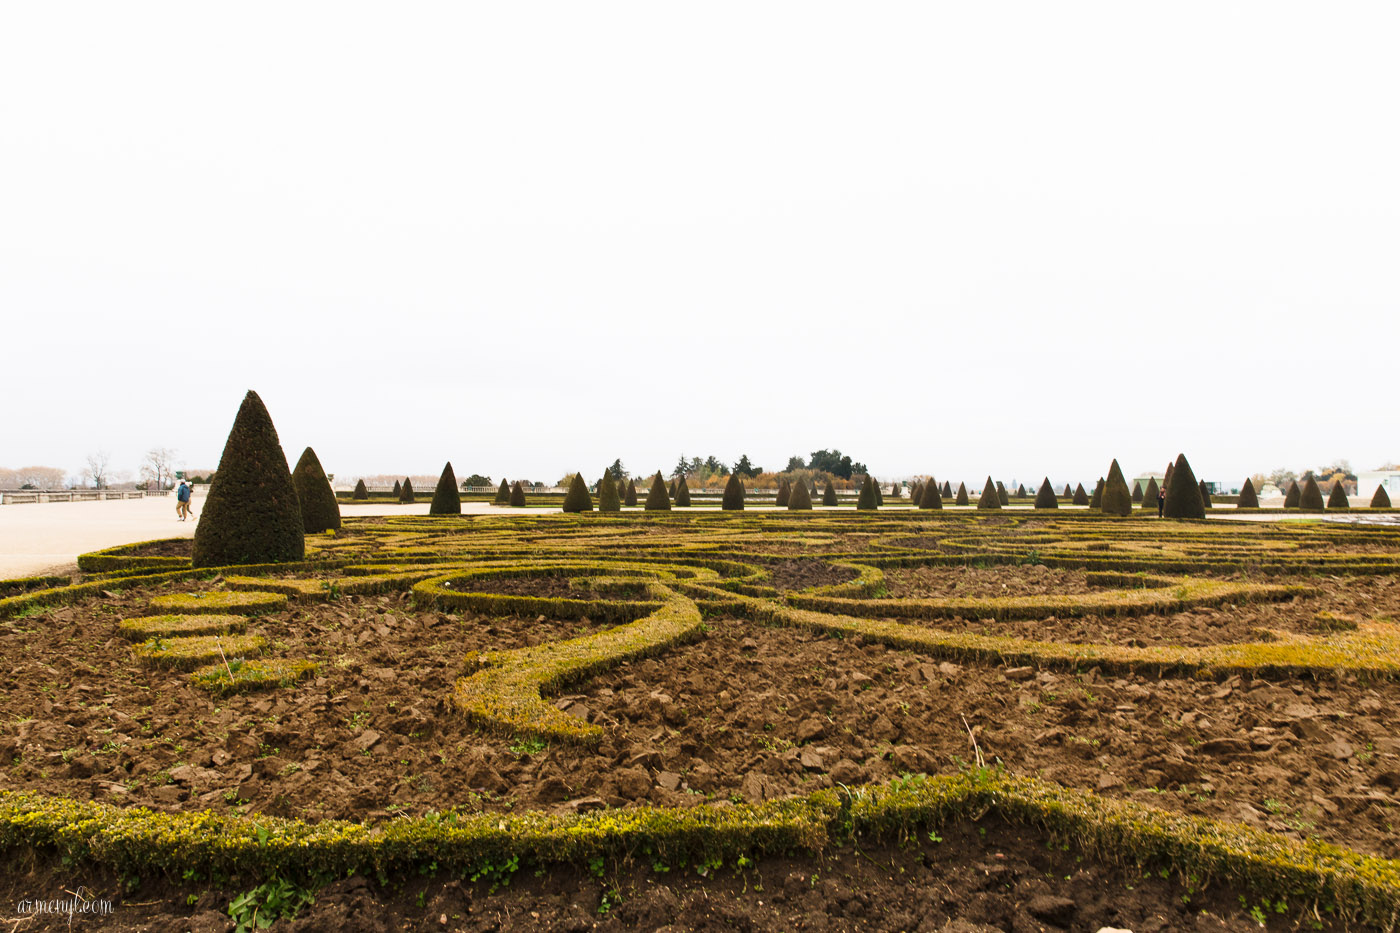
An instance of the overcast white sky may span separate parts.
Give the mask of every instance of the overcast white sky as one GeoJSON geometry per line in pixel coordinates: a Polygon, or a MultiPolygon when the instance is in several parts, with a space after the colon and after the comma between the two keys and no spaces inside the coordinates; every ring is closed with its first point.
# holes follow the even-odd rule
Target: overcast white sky
{"type": "Polygon", "coordinates": [[[1201,477],[1235,483],[1254,470],[1304,468],[1346,456],[1363,469],[1400,456],[1400,396],[1393,350],[1400,321],[1400,8],[1393,4],[1189,3],[817,4],[334,4],[7,4],[0,8],[0,467],[42,463],[79,471],[85,452],[104,447],[133,472],[150,446],[176,447],[189,467],[214,466],[243,393],[254,387],[268,405],[290,461],[309,443],[332,473],[472,473],[551,480],[574,468],[594,475],[617,456],[636,473],[670,466],[682,452],[781,467],[790,454],[837,446],[885,477],[930,471],[948,479],[1093,480],[1116,455],[1130,476],[1186,452],[1201,477]]]}

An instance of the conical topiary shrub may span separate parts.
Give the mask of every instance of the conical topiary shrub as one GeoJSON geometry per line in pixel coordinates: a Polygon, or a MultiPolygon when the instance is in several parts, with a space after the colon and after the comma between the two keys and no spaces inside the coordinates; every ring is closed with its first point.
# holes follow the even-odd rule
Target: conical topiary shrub
{"type": "Polygon", "coordinates": [[[676,485],[674,503],[675,507],[689,507],[691,504],[691,499],[686,478],[685,476],[681,476],[676,485]]]}
{"type": "Polygon", "coordinates": [[[510,495],[509,504],[512,507],[525,507],[526,503],[526,499],[524,490],[520,481],[516,481],[512,486],[510,495]]]}
{"type": "MultiPolygon", "coordinates": [[[[1135,480],[1133,484],[1133,489],[1132,496],[1135,503],[1143,503],[1147,500],[1147,496],[1140,481],[1135,480]]],[[[1155,479],[1150,478],[1149,481],[1155,488],[1155,479]]],[[[1155,501],[1150,504],[1155,508],[1155,501]]]]}
{"type": "Polygon", "coordinates": [[[1149,478],[1148,485],[1142,496],[1141,502],[1143,509],[1156,512],[1159,504],[1160,490],[1154,478],[1149,478]]]}
{"type": "Polygon", "coordinates": [[[240,564],[300,561],[305,555],[303,520],[292,477],[270,416],[257,394],[250,390],[243,399],[229,434],[195,532],[192,564],[195,568],[240,564]]]}
{"type": "Polygon", "coordinates": [[[877,508],[884,505],[884,495],[878,480],[873,480],[873,486],[877,508]]]}
{"type": "Polygon", "coordinates": [[[809,479],[808,484],[808,491],[809,495],[813,500],[818,494],[818,490],[814,479],[809,479]]]}
{"type": "Polygon", "coordinates": [[[428,515],[461,515],[461,504],[460,495],[452,466],[449,460],[445,465],[435,489],[428,515]]]}
{"type": "Polygon", "coordinates": [[[671,510],[671,504],[666,485],[659,471],[655,476],[644,506],[644,510],[671,510]]]}
{"type": "Polygon", "coordinates": [[[1009,505],[1009,495],[1003,484],[997,480],[995,487],[997,493],[999,505],[1004,506],[1009,505]]]}
{"type": "Polygon", "coordinates": [[[1174,462],[1169,462],[1166,468],[1163,481],[1159,488],[1169,492],[1175,467],[1174,462]]]}
{"type": "Polygon", "coordinates": [[[494,500],[494,504],[505,505],[510,502],[511,492],[511,488],[504,477],[497,491],[494,500]]]}
{"type": "Polygon", "coordinates": [[[787,505],[788,510],[812,510],[812,499],[807,484],[799,480],[793,485],[787,505]]]}
{"type": "Polygon", "coordinates": [[[969,495],[966,488],[965,483],[960,482],[955,499],[955,505],[960,506],[965,506],[969,505],[970,501],[969,495]]]}
{"type": "Polygon", "coordinates": [[[892,484],[891,495],[892,498],[902,498],[902,482],[896,482],[892,484]]]}
{"type": "Polygon", "coordinates": [[[1018,484],[1017,490],[1015,494],[1018,498],[1024,498],[1028,496],[1028,493],[1024,484],[1018,484]]]}
{"type": "Polygon", "coordinates": [[[1387,509],[1392,507],[1390,498],[1384,486],[1378,486],[1370,502],[1370,507],[1374,509],[1387,509]]]}
{"type": "Polygon", "coordinates": [[[396,480],[392,490],[392,495],[396,500],[401,496],[402,490],[402,485],[400,481],[396,480]]]}
{"type": "Polygon", "coordinates": [[[1349,509],[1349,500],[1346,494],[1343,483],[1340,480],[1334,483],[1326,504],[1328,509],[1349,509]]]}
{"type": "Polygon", "coordinates": [[[671,480],[669,488],[669,496],[674,497],[677,491],[677,480],[673,477],[671,480]]]}
{"type": "Polygon", "coordinates": [[[857,510],[876,510],[879,504],[876,495],[876,482],[870,474],[866,474],[857,502],[857,510]]]}
{"type": "Polygon", "coordinates": [[[1259,508],[1259,504],[1256,492],[1250,478],[1246,478],[1239,494],[1236,505],[1236,509],[1255,509],[1259,508]]]}
{"type": "Polygon", "coordinates": [[[737,474],[731,473],[726,484],[722,500],[722,510],[727,511],[744,510],[745,488],[737,474]]]}
{"type": "Polygon", "coordinates": [[[1290,481],[1290,484],[1286,492],[1283,507],[1286,509],[1294,509],[1299,508],[1301,497],[1301,489],[1296,481],[1290,481]]]}
{"type": "Polygon", "coordinates": [[[1105,482],[1100,509],[1103,514],[1107,515],[1126,516],[1131,514],[1133,505],[1130,492],[1116,459],[1111,462],[1110,470],[1105,482]]]}
{"type": "Polygon", "coordinates": [[[822,505],[828,507],[838,505],[838,498],[832,481],[828,480],[826,487],[822,495],[822,505]]]}
{"type": "Polygon", "coordinates": [[[785,507],[788,505],[791,493],[791,484],[787,479],[783,479],[780,484],[777,494],[775,504],[778,507],[785,507]]]}
{"type": "Polygon", "coordinates": [[[1101,508],[1106,481],[1102,476],[1097,482],[1095,489],[1091,496],[1089,506],[1091,510],[1096,510],[1101,508]]]}
{"type": "Polygon", "coordinates": [[[637,495],[635,483],[635,479],[629,477],[624,498],[624,505],[630,507],[635,507],[637,504],[637,495]]]}
{"type": "Polygon", "coordinates": [[[598,485],[598,494],[599,498],[598,511],[603,512],[619,512],[621,508],[621,498],[618,492],[617,484],[609,470],[605,469],[598,485]]]}
{"type": "Polygon", "coordinates": [[[977,504],[978,510],[996,510],[1002,507],[1001,495],[1005,490],[999,491],[997,486],[989,476],[977,504]]]}
{"type": "Polygon", "coordinates": [[[943,507],[942,496],[940,493],[938,484],[935,481],[931,480],[923,489],[921,497],[918,501],[918,505],[920,509],[926,509],[941,510],[943,507]]]}
{"type": "Polygon", "coordinates": [[[954,495],[949,481],[945,481],[942,487],[941,492],[942,497],[947,498],[953,498],[954,495]]]}
{"type": "Polygon", "coordinates": [[[916,481],[911,485],[910,492],[910,500],[913,505],[917,507],[921,501],[923,493],[924,485],[916,481]]]}
{"type": "Polygon", "coordinates": [[[570,486],[565,498],[562,509],[563,513],[572,513],[591,512],[593,508],[593,503],[586,484],[582,477],[581,473],[574,473],[570,486]]]}
{"type": "Polygon", "coordinates": [[[352,495],[352,500],[368,500],[369,496],[366,485],[362,479],[358,480],[352,495]]]}
{"type": "Polygon", "coordinates": [[[1066,498],[1073,498],[1073,491],[1068,483],[1064,486],[1063,496],[1066,498]]]}
{"type": "Polygon", "coordinates": [[[1324,502],[1320,488],[1314,476],[1309,476],[1303,486],[1300,495],[1299,509],[1310,511],[1322,511],[1324,507],[1324,502]]]}
{"type": "Polygon", "coordinates": [[[299,501],[304,532],[310,535],[341,528],[341,518],[334,492],[313,449],[307,446],[292,473],[293,485],[299,501]]]}
{"type": "Polygon", "coordinates": [[[1072,495],[1072,504],[1079,506],[1088,506],[1091,502],[1088,494],[1081,483],[1078,483],[1072,495]]]}
{"type": "Polygon", "coordinates": [[[1208,509],[1213,508],[1212,495],[1209,487],[1203,479],[1197,483],[1202,501],[1203,508],[1208,509]]]}
{"type": "Polygon", "coordinates": [[[410,478],[405,478],[400,488],[399,499],[399,503],[404,503],[411,504],[415,502],[415,496],[413,487],[410,478]]]}
{"type": "Polygon", "coordinates": [[[1056,494],[1047,477],[1045,477],[1038,491],[1035,499],[1034,508],[1039,509],[1058,509],[1058,499],[1056,494]]]}
{"type": "Polygon", "coordinates": [[[1177,519],[1199,519],[1204,517],[1204,510],[1199,483],[1184,454],[1180,454],[1174,464],[1171,474],[1171,483],[1167,486],[1163,510],[1163,517],[1177,519]]]}

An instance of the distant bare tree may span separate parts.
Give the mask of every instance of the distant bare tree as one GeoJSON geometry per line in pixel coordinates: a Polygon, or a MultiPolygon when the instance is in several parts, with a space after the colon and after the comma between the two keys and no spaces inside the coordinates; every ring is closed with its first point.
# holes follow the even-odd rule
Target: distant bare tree
{"type": "Polygon", "coordinates": [[[94,485],[98,489],[108,488],[108,478],[111,456],[109,452],[104,450],[100,450],[87,454],[85,462],[86,466],[83,472],[83,477],[94,485]]]}
{"type": "Polygon", "coordinates": [[[159,447],[149,450],[141,468],[142,477],[148,482],[155,482],[157,490],[166,488],[168,478],[173,476],[173,466],[177,453],[174,449],[159,447]]]}
{"type": "Polygon", "coordinates": [[[6,468],[0,468],[0,489],[11,489],[18,488],[19,484],[17,471],[6,468]]]}
{"type": "Polygon", "coordinates": [[[41,466],[25,466],[16,471],[16,479],[19,486],[42,490],[58,489],[63,486],[66,475],[66,471],[60,468],[41,466]]]}

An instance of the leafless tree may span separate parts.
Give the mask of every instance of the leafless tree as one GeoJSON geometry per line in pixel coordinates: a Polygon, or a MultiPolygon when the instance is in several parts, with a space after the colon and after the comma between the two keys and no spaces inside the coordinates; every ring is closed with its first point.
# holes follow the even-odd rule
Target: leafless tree
{"type": "Polygon", "coordinates": [[[104,450],[100,450],[88,454],[85,461],[86,465],[83,474],[84,478],[93,483],[94,487],[98,489],[108,488],[108,478],[111,456],[109,452],[104,450]]]}
{"type": "Polygon", "coordinates": [[[147,453],[141,469],[142,477],[148,482],[155,482],[157,490],[166,488],[167,478],[173,476],[173,466],[177,454],[177,450],[161,447],[150,449],[147,453]]]}
{"type": "Polygon", "coordinates": [[[57,489],[62,487],[66,476],[66,471],[60,468],[41,466],[25,466],[16,471],[16,479],[21,487],[28,487],[41,490],[57,489]]]}

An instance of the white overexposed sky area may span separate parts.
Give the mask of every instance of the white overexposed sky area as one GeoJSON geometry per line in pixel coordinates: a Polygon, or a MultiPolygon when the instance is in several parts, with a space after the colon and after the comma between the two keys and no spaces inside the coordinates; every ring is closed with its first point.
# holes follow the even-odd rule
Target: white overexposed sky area
{"type": "Polygon", "coordinates": [[[1400,8],[1392,3],[951,3],[113,4],[6,3],[0,18],[0,467],[51,464],[78,474],[87,451],[110,450],[114,467],[134,472],[149,447],[174,447],[187,467],[214,467],[244,391],[261,393],[292,462],[309,443],[336,474],[469,472],[551,481],[576,468],[594,476],[617,456],[635,473],[669,468],[681,453],[782,468],[790,454],[837,446],[884,478],[927,472],[957,480],[1093,481],[1116,456],[1130,477],[1185,452],[1202,478],[1237,484],[1253,470],[1313,468],[1343,456],[1363,470],[1400,457],[1400,396],[1394,350],[1400,314],[1400,8]]]}

